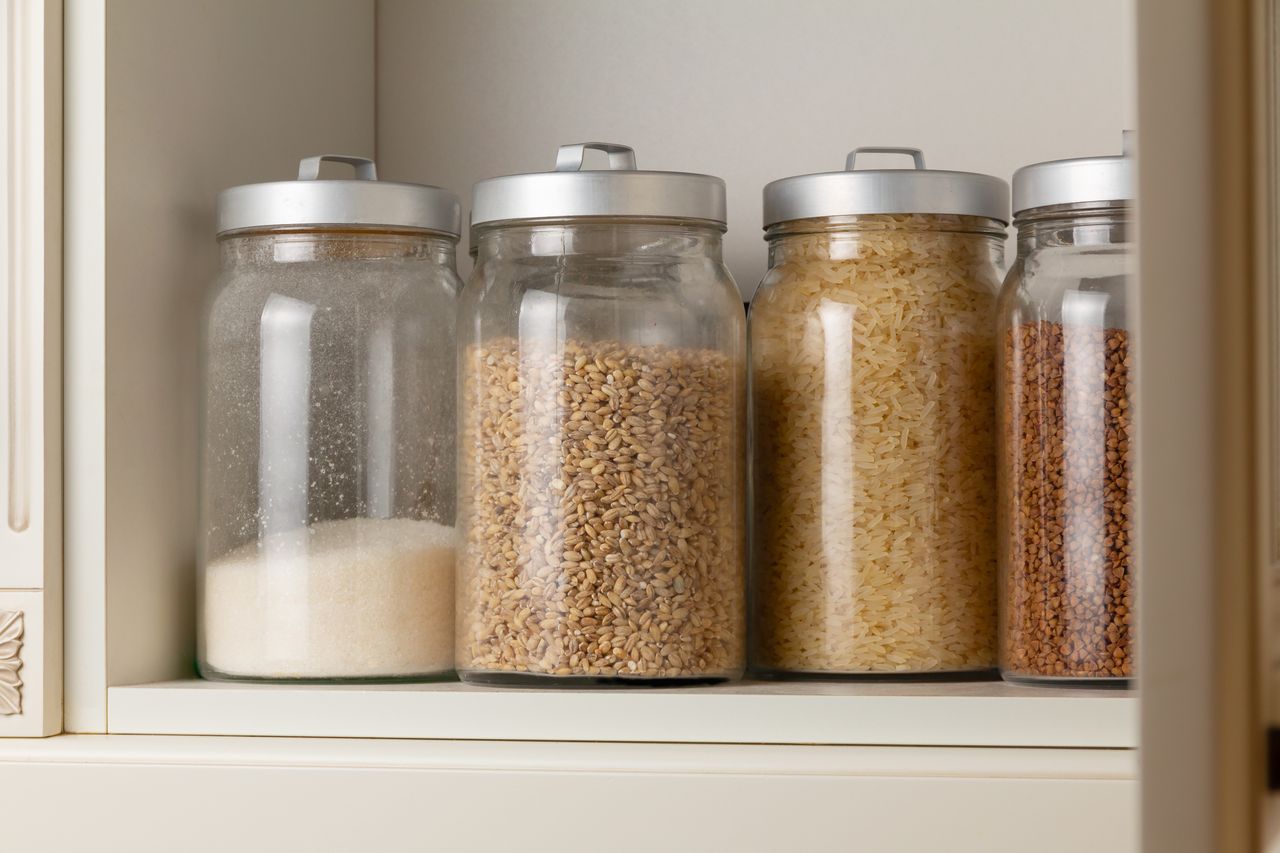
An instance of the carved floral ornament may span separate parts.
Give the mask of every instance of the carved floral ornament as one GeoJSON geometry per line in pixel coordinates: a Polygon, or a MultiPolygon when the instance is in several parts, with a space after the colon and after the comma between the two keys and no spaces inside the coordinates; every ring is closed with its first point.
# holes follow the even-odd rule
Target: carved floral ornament
{"type": "Polygon", "coordinates": [[[0,611],[0,715],[13,715],[21,713],[21,692],[22,682],[18,672],[23,667],[20,655],[23,637],[23,611],[0,611]]]}

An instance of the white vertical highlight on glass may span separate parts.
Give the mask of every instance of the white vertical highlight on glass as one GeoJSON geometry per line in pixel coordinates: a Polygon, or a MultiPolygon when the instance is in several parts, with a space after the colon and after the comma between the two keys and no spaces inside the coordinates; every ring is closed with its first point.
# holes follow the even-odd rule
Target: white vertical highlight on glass
{"type": "Polygon", "coordinates": [[[365,487],[369,518],[391,518],[393,513],[395,478],[395,464],[394,355],[394,317],[387,316],[372,331],[368,346],[364,379],[366,390],[367,422],[367,436],[365,466],[365,487]]]}
{"type": "Polygon", "coordinates": [[[806,340],[819,332],[809,324],[801,348],[822,346],[823,384],[821,410],[821,537],[823,554],[826,613],[825,625],[840,625],[849,621],[837,611],[852,608],[856,593],[855,584],[860,575],[853,563],[857,558],[854,546],[855,528],[854,485],[856,481],[854,439],[856,426],[853,408],[853,370],[855,305],[826,299],[819,307],[820,341],[806,340]]]}
{"type": "Polygon", "coordinates": [[[303,605],[310,580],[307,572],[311,372],[311,327],[316,306],[274,293],[268,300],[260,320],[260,372],[259,525],[265,574],[261,588],[266,601],[262,639],[265,656],[275,663],[304,658],[308,648],[308,608],[303,605]]]}
{"type": "Polygon", "coordinates": [[[1063,518],[1063,542],[1094,542],[1087,552],[1067,550],[1064,582],[1067,586],[1082,585],[1105,569],[1107,559],[1102,546],[1102,534],[1106,529],[1104,484],[1106,480],[1106,412],[1102,403],[1106,398],[1106,331],[1105,314],[1109,299],[1105,292],[1072,291],[1063,295],[1063,425],[1069,425],[1072,433],[1064,439],[1063,476],[1067,493],[1088,494],[1089,500],[1070,503],[1070,513],[1063,518]],[[1097,538],[1090,536],[1090,532],[1099,532],[1097,538]],[[1084,560],[1084,565],[1075,564],[1075,560],[1084,560]]]}

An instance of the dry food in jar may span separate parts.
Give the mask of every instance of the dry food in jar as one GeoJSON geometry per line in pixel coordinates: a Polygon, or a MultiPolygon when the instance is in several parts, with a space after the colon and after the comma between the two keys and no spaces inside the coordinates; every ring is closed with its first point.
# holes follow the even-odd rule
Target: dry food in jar
{"type": "Polygon", "coordinates": [[[458,670],[598,678],[689,679],[732,676],[744,659],[741,493],[736,481],[738,364],[717,350],[579,340],[540,342],[505,338],[467,347],[463,354],[459,511],[466,537],[459,555],[458,670]]]}
{"type": "Polygon", "coordinates": [[[1006,386],[1002,415],[1006,453],[1007,548],[1004,599],[1004,668],[1009,675],[1058,678],[1131,678],[1133,671],[1134,544],[1133,535],[1134,504],[1132,443],[1133,421],[1130,338],[1125,329],[1041,321],[1017,324],[1005,332],[1003,373],[1006,386]]]}
{"type": "Polygon", "coordinates": [[[753,565],[755,664],[766,671],[827,673],[936,672],[988,669],[995,664],[994,313],[999,235],[989,220],[959,216],[880,215],[859,217],[844,229],[796,226],[796,234],[781,233],[774,246],[774,268],[752,307],[752,401],[754,414],[755,520],[753,565]]]}
{"type": "Polygon", "coordinates": [[[358,518],[323,522],[247,544],[211,562],[206,568],[203,613],[206,665],[214,674],[274,679],[406,677],[452,669],[455,548],[453,528],[421,520],[358,518]]]}

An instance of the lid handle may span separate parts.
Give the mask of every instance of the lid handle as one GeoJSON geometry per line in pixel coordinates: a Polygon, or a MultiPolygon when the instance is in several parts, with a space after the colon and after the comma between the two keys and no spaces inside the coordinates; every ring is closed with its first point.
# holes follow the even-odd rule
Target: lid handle
{"type": "Polygon", "coordinates": [[[557,154],[555,172],[581,171],[586,149],[595,150],[608,153],[608,170],[637,170],[635,152],[631,147],[619,144],[602,142],[587,142],[559,146],[557,154]]]}
{"type": "Polygon", "coordinates": [[[322,162],[329,162],[342,163],[354,167],[356,180],[377,181],[376,166],[372,159],[345,155],[320,155],[300,160],[297,180],[317,180],[322,162]]]}
{"type": "Polygon", "coordinates": [[[900,154],[912,157],[914,164],[914,169],[921,170],[925,169],[923,153],[921,149],[906,147],[893,147],[868,146],[854,148],[846,157],[845,171],[854,171],[856,159],[859,154],[881,153],[886,154],[900,154]]]}
{"type": "Polygon", "coordinates": [[[1130,129],[1122,130],[1122,156],[1129,157],[1134,156],[1136,149],[1136,131],[1130,129]]]}

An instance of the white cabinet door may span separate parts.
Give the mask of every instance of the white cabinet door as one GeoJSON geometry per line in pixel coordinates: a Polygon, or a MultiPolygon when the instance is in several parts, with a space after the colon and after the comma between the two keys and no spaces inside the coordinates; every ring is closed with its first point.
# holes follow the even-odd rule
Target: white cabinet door
{"type": "Polygon", "coordinates": [[[1276,371],[1268,368],[1275,294],[1272,271],[1278,238],[1267,200],[1276,179],[1276,137],[1271,133],[1270,66],[1276,45],[1272,32],[1275,0],[1140,0],[1137,24],[1139,76],[1139,391],[1138,407],[1141,556],[1140,614],[1142,827],[1144,850],[1161,853],[1261,850],[1264,791],[1264,672],[1259,651],[1264,608],[1263,584],[1272,551],[1267,444],[1276,371]]]}
{"type": "Polygon", "coordinates": [[[61,166],[62,4],[53,0],[9,0],[0,9],[0,57],[0,105],[4,118],[0,143],[0,375],[0,736],[43,736],[61,731],[61,561],[62,557],[61,384],[61,166]]]}

